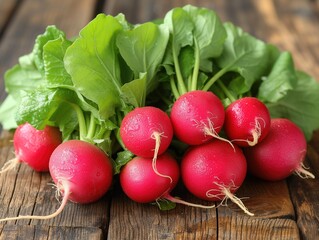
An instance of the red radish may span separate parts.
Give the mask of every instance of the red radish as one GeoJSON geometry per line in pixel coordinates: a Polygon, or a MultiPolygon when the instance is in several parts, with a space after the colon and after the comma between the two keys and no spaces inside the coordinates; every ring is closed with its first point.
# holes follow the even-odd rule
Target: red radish
{"type": "Polygon", "coordinates": [[[50,126],[46,126],[43,130],[38,130],[28,123],[26,123],[17,127],[13,137],[13,141],[15,152],[15,158],[7,162],[3,167],[0,172],[2,173],[14,168],[19,164],[23,162],[27,164],[36,171],[41,172],[45,172],[49,171],[49,163],[50,157],[55,148],[62,143],[62,138],[61,133],[58,128],[50,126]]]}
{"type": "Polygon", "coordinates": [[[314,175],[303,168],[303,162],[306,155],[307,143],[303,133],[299,127],[291,121],[287,119],[278,118],[271,120],[271,125],[270,130],[266,138],[260,143],[253,147],[247,148],[244,151],[248,165],[248,171],[255,176],[265,180],[276,181],[285,179],[293,173],[297,173],[301,176],[315,178],[314,175]]]}
{"type": "Polygon", "coordinates": [[[120,183],[123,190],[126,195],[135,202],[144,203],[149,203],[157,201],[161,199],[166,199],[176,203],[184,204],[189,206],[205,208],[211,208],[215,206],[205,206],[191,203],[172,197],[170,193],[176,185],[179,179],[180,173],[179,166],[177,162],[169,153],[165,152],[157,158],[157,167],[164,177],[155,173],[152,168],[152,164],[149,158],[135,157],[124,166],[120,173],[120,183]]]}
{"type": "Polygon", "coordinates": [[[265,104],[258,99],[254,97],[244,97],[233,102],[228,106],[225,112],[225,118],[224,129],[229,139],[233,142],[242,147],[253,146],[262,141],[265,137],[269,131],[270,127],[270,114],[268,109],[265,104]]]}
{"type": "Polygon", "coordinates": [[[224,141],[214,140],[204,144],[190,147],[186,152],[181,161],[181,175],[184,185],[192,194],[201,199],[211,201],[222,201],[222,204],[225,200],[230,199],[235,203],[249,215],[254,215],[249,212],[240,199],[235,196],[234,194],[242,184],[246,176],[247,169],[247,165],[245,157],[241,149],[237,145],[232,146],[224,141]]]}
{"type": "Polygon", "coordinates": [[[124,118],[121,124],[120,131],[120,135],[124,144],[126,148],[134,154],[138,156],[147,157],[153,157],[155,149],[155,147],[158,147],[158,153],[159,155],[166,151],[172,139],[173,135],[173,131],[172,127],[171,122],[167,114],[158,108],[150,106],[144,107],[136,108],[127,114],[124,118]],[[158,144],[157,139],[160,139],[160,146],[155,146],[158,144]]]}
{"type": "Polygon", "coordinates": [[[211,92],[199,90],[195,90],[186,93],[180,96],[173,104],[170,115],[175,135],[181,141],[190,145],[197,145],[206,142],[214,137],[218,137],[218,134],[222,128],[225,117],[225,113],[223,105],[219,98],[211,92]]]}
{"type": "Polygon", "coordinates": [[[146,203],[153,202],[161,198],[165,198],[176,185],[179,179],[179,167],[175,159],[168,154],[169,153],[164,153],[157,158],[157,168],[160,172],[166,176],[169,176],[169,178],[160,176],[156,174],[153,170],[152,165],[150,159],[141,157],[135,157],[124,166],[120,173],[120,183],[124,192],[128,197],[134,201],[141,203],[146,203]]]}
{"type": "Polygon", "coordinates": [[[153,168],[155,172],[159,175],[161,174],[157,171],[156,162],[157,156],[165,152],[169,146],[173,137],[173,130],[171,122],[168,116],[165,112],[158,108],[150,106],[136,108],[130,112],[124,117],[120,127],[120,135],[125,147],[135,155],[148,158],[153,157],[153,168]]]}
{"type": "Polygon", "coordinates": [[[107,155],[103,151],[93,144],[79,140],[69,140],[58,146],[51,155],[49,166],[51,176],[58,190],[63,196],[61,205],[57,211],[50,215],[44,216],[23,216],[1,219],[0,221],[5,221],[23,219],[49,219],[54,217],[61,213],[68,200],[78,203],[90,203],[96,201],[104,195],[109,189],[111,185],[113,177],[113,170],[112,163],[107,155]]]}

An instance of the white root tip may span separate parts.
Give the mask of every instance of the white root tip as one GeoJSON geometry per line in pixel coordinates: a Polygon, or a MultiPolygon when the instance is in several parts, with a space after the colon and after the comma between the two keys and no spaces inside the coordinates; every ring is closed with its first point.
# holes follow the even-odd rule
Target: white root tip
{"type": "Polygon", "coordinates": [[[217,182],[215,182],[213,183],[219,187],[219,191],[220,193],[216,195],[209,193],[213,190],[208,190],[206,194],[209,197],[216,197],[220,199],[221,199],[221,201],[219,205],[217,207],[222,205],[227,206],[227,200],[229,199],[243,210],[246,214],[250,216],[254,216],[254,214],[250,212],[241,200],[241,199],[237,197],[232,193],[230,189],[235,189],[239,188],[235,186],[233,182],[232,185],[228,187],[225,186],[217,182]]]}
{"type": "Polygon", "coordinates": [[[232,142],[229,140],[225,138],[220,137],[216,132],[215,130],[211,125],[210,127],[204,126],[204,134],[208,136],[212,136],[212,137],[222,141],[224,141],[230,144],[234,151],[235,151],[235,148],[232,142]]]}
{"type": "Polygon", "coordinates": [[[21,161],[16,157],[6,162],[3,166],[0,171],[0,174],[4,173],[11,170],[16,169],[16,168],[20,163],[21,161]]]}
{"type": "Polygon", "coordinates": [[[0,222],[10,221],[17,220],[21,220],[25,219],[30,220],[46,220],[51,219],[55,217],[61,213],[65,206],[71,193],[69,189],[68,185],[67,183],[64,189],[64,194],[60,207],[53,213],[49,215],[43,216],[36,216],[26,215],[22,215],[15,217],[10,217],[2,219],[0,219],[0,222]]]}
{"type": "Polygon", "coordinates": [[[253,131],[252,133],[253,139],[253,141],[247,140],[248,145],[252,147],[253,146],[255,146],[258,142],[260,135],[257,131],[253,131]]]}
{"type": "Polygon", "coordinates": [[[163,197],[166,199],[170,201],[178,204],[182,204],[187,206],[199,208],[208,209],[214,208],[216,207],[214,203],[214,205],[207,205],[209,206],[199,204],[191,203],[178,198],[172,197],[171,195],[167,194],[163,197]]]}
{"type": "Polygon", "coordinates": [[[225,198],[229,199],[243,210],[246,214],[250,216],[254,216],[254,213],[251,213],[244,204],[241,200],[241,199],[236,196],[230,192],[227,188],[224,187],[222,190],[225,195],[225,198]]]}
{"type": "Polygon", "coordinates": [[[315,175],[310,172],[311,171],[306,170],[306,168],[302,162],[299,167],[295,170],[295,173],[300,177],[304,179],[311,178],[311,179],[315,179],[315,175]]]}
{"type": "Polygon", "coordinates": [[[162,174],[157,170],[156,161],[158,156],[158,152],[160,147],[161,141],[161,137],[164,135],[161,133],[157,132],[153,132],[152,137],[154,140],[155,138],[155,146],[154,153],[152,161],[152,167],[155,173],[160,176],[166,178],[168,178],[170,181],[171,184],[173,181],[171,177],[167,175],[163,174],[162,174]]]}

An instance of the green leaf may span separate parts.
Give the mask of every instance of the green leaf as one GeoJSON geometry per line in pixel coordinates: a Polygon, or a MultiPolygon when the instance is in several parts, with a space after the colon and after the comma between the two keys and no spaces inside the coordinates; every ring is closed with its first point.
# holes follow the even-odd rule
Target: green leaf
{"type": "Polygon", "coordinates": [[[307,140],[309,141],[313,135],[313,131],[319,128],[319,83],[314,79],[305,73],[303,72],[297,72],[297,84],[294,89],[287,91],[286,95],[276,102],[272,103],[266,103],[268,107],[271,114],[272,118],[288,118],[299,126],[303,131],[307,140]]]}
{"type": "Polygon", "coordinates": [[[243,85],[244,83],[249,89],[255,81],[261,77],[264,73],[267,67],[268,57],[268,48],[266,44],[260,40],[253,37],[249,33],[243,32],[241,28],[236,27],[230,23],[225,23],[224,25],[227,32],[227,38],[225,42],[223,54],[220,57],[216,59],[217,63],[221,69],[222,73],[231,71],[238,72],[244,79],[243,85]]]}
{"type": "Polygon", "coordinates": [[[115,160],[115,174],[119,174],[122,167],[128,163],[134,156],[130,151],[125,150],[117,153],[117,158],[115,160]]]}
{"type": "Polygon", "coordinates": [[[289,90],[293,89],[296,84],[297,80],[293,60],[290,52],[283,52],[278,58],[273,67],[269,75],[270,76],[265,77],[263,81],[260,86],[258,96],[262,101],[273,102],[277,101],[286,95],[289,90]]]}
{"type": "Polygon", "coordinates": [[[145,106],[146,90],[147,83],[146,78],[146,74],[142,74],[141,78],[137,79],[136,79],[125,84],[121,87],[122,93],[122,97],[126,103],[134,106],[135,107],[140,107],[145,106]]]}
{"type": "Polygon", "coordinates": [[[3,129],[10,130],[8,129],[13,129],[17,127],[15,116],[17,104],[16,100],[14,99],[12,95],[8,95],[4,101],[2,103],[0,107],[0,121],[2,125],[3,129]]]}
{"type": "Polygon", "coordinates": [[[117,34],[122,30],[122,26],[117,19],[111,16],[107,16],[103,14],[100,14],[80,31],[80,36],[67,50],[64,58],[64,62],[66,70],[70,74],[75,87],[83,96],[97,104],[101,118],[106,119],[115,114],[115,109],[122,106],[122,102],[120,97],[121,91],[121,79],[119,63],[119,54],[115,44],[117,34]]]}
{"type": "Polygon", "coordinates": [[[135,28],[129,31],[124,31],[119,34],[117,38],[117,45],[121,54],[121,55],[130,68],[132,69],[136,79],[140,73],[146,73],[147,83],[147,93],[153,90],[156,85],[152,80],[157,71],[162,60],[164,55],[167,43],[169,38],[169,34],[168,30],[165,26],[161,25],[159,26],[150,22],[149,22],[139,25],[135,28]]]}
{"type": "Polygon", "coordinates": [[[180,8],[174,8],[167,13],[164,18],[164,24],[168,27],[172,37],[173,50],[171,51],[175,51],[176,55],[178,56],[181,48],[186,47],[184,46],[190,45],[190,47],[193,43],[193,31],[194,25],[189,15],[184,9],[180,8]]]}
{"type": "Polygon", "coordinates": [[[31,62],[30,65],[26,66],[25,64],[24,68],[20,65],[19,64],[6,71],[5,75],[4,76],[6,91],[16,99],[16,101],[19,101],[20,97],[20,92],[23,90],[29,90],[33,89],[42,84],[43,80],[43,78],[39,72],[31,62]]]}
{"type": "Polygon", "coordinates": [[[171,210],[175,208],[176,207],[176,203],[173,202],[166,199],[157,199],[156,202],[153,203],[153,205],[157,205],[160,210],[165,211],[171,210]]]}
{"type": "Polygon", "coordinates": [[[41,73],[44,73],[43,53],[43,48],[44,46],[48,41],[56,39],[60,37],[65,37],[65,33],[54,26],[50,26],[52,25],[48,26],[47,27],[44,33],[38,36],[37,36],[34,47],[32,52],[34,55],[34,61],[37,68],[41,73]]]}
{"type": "Polygon", "coordinates": [[[220,19],[217,14],[213,11],[209,9],[205,8],[200,8],[188,5],[183,8],[189,15],[194,25],[193,32],[193,38],[196,38],[198,44],[200,57],[200,69],[207,72],[212,72],[212,58],[218,57],[222,53],[223,47],[226,37],[226,32],[220,19]]]}
{"type": "Polygon", "coordinates": [[[63,60],[67,49],[71,44],[72,42],[67,40],[62,36],[54,40],[49,41],[43,48],[43,58],[45,73],[45,77],[48,84],[55,85],[59,84],[68,85],[73,85],[71,77],[67,72],[64,66],[63,60]]]}

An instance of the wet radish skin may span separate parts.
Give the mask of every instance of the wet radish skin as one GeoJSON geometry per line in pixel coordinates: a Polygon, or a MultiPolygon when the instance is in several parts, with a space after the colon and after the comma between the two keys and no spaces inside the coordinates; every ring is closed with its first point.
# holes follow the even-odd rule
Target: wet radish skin
{"type": "Polygon", "coordinates": [[[208,141],[214,137],[206,134],[205,135],[204,127],[212,126],[216,134],[220,132],[224,123],[225,116],[225,112],[223,104],[217,96],[211,92],[199,90],[188,92],[179,97],[173,105],[170,115],[176,137],[183,142],[190,145],[198,145],[208,141]]]}
{"type": "Polygon", "coordinates": [[[56,148],[52,154],[49,165],[51,177],[57,186],[59,190],[63,193],[64,184],[67,184],[71,192],[69,199],[70,200],[77,203],[88,203],[93,202],[101,198],[109,189],[111,185],[113,177],[113,168],[112,163],[107,155],[103,151],[93,144],[79,140],[70,140],[63,143],[56,148]]]}
{"type": "Polygon", "coordinates": [[[279,118],[277,119],[272,119],[270,130],[266,138],[262,142],[251,148],[245,148],[244,152],[246,156],[248,165],[248,171],[255,176],[265,180],[274,181],[283,180],[292,174],[300,165],[304,160],[306,155],[307,143],[303,133],[299,127],[288,119],[279,118]]]}
{"type": "Polygon", "coordinates": [[[120,176],[120,180],[121,186],[126,195],[131,199],[136,202],[142,203],[146,203],[153,202],[161,197],[165,198],[165,197],[176,185],[179,179],[180,174],[179,167],[177,162],[171,155],[166,152],[159,156],[156,163],[158,171],[164,175],[170,176],[172,180],[171,183],[169,178],[161,176],[155,173],[152,167],[152,160],[147,158],[140,157],[136,157],[126,164],[121,171],[120,176]]]}
{"type": "Polygon", "coordinates": [[[181,176],[186,188],[194,195],[200,199],[212,201],[218,201],[224,199],[225,195],[221,191],[220,186],[223,186],[229,189],[231,193],[235,193],[242,184],[246,176],[247,170],[247,165],[245,157],[242,151],[238,146],[234,145],[234,149],[229,143],[219,140],[214,140],[201,145],[191,147],[185,154],[182,159],[181,166],[181,176]]]}
{"type": "Polygon", "coordinates": [[[252,97],[244,97],[233,102],[226,108],[225,115],[225,120],[224,127],[226,134],[230,140],[240,140],[232,142],[242,147],[247,147],[250,145],[245,141],[241,140],[246,140],[253,141],[253,137],[252,133],[255,129],[257,120],[260,127],[260,135],[257,142],[261,142],[267,135],[269,131],[270,127],[270,120],[271,120],[269,111],[266,106],[266,105],[256,98],[252,97]]]}
{"type": "Polygon", "coordinates": [[[161,139],[158,154],[161,154],[165,152],[169,146],[173,137],[173,128],[169,116],[163,111],[158,108],[150,106],[143,107],[136,108],[127,114],[123,119],[120,129],[120,135],[123,142],[126,148],[133,153],[138,156],[145,157],[153,157],[155,148],[156,142],[153,136],[154,132],[161,133],[161,139]]]}
{"type": "Polygon", "coordinates": [[[27,164],[36,171],[41,172],[45,172],[49,171],[49,163],[50,157],[55,148],[62,143],[62,138],[61,133],[57,127],[47,126],[41,130],[36,129],[30,123],[24,123],[26,124],[19,125],[14,133],[13,142],[16,157],[22,162],[27,164]]]}

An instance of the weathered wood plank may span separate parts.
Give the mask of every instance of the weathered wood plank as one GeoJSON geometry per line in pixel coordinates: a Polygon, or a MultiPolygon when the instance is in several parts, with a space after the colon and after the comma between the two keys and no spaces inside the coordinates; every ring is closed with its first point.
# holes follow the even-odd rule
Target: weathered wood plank
{"type": "MultiPolygon", "coordinates": [[[[0,38],[5,29],[7,24],[9,23],[10,19],[13,14],[15,10],[19,5],[19,1],[17,0],[4,1],[0,1],[0,38]]],[[[1,43],[1,38],[0,41],[1,43]]]]}
{"type": "MultiPolygon", "coordinates": [[[[275,218],[286,218],[293,219],[295,218],[294,207],[291,201],[289,192],[288,187],[286,181],[270,182],[265,181],[255,178],[251,176],[248,176],[240,189],[234,194],[243,201],[244,205],[248,208],[250,212],[255,213],[254,218],[268,218],[266,219],[275,218]]],[[[227,208],[229,208],[235,214],[239,216],[245,217],[245,213],[236,205],[229,200],[227,208]]]]}
{"type": "Polygon", "coordinates": [[[61,227],[53,227],[46,225],[38,225],[34,226],[30,225],[21,226],[13,225],[4,225],[0,227],[0,239],[4,239],[8,240],[15,239],[41,240],[54,239],[66,240],[75,239],[81,239],[100,240],[104,239],[102,230],[98,228],[82,227],[77,228],[61,227]]]}
{"type": "MultiPolygon", "coordinates": [[[[177,205],[175,209],[167,211],[162,211],[157,208],[159,207],[149,204],[142,204],[136,203],[126,197],[122,192],[118,191],[113,198],[111,206],[109,227],[108,234],[108,239],[216,239],[217,237],[216,233],[217,221],[216,212],[215,208],[209,209],[194,208],[182,205],[177,205]]],[[[208,204],[184,193],[183,195],[178,195],[185,200],[199,204],[208,204]]]]}
{"type": "Polygon", "coordinates": [[[297,225],[295,221],[290,219],[281,219],[277,218],[271,219],[262,219],[247,217],[243,217],[236,215],[228,213],[228,209],[225,208],[218,211],[218,239],[229,239],[244,240],[248,239],[261,240],[271,240],[275,239],[286,240],[299,239],[299,232],[297,225]]]}
{"type": "Polygon", "coordinates": [[[300,231],[300,233],[303,239],[316,239],[319,234],[319,187],[319,158],[318,149],[315,150],[310,144],[307,151],[307,160],[305,164],[309,169],[316,177],[316,179],[302,179],[298,176],[294,176],[290,177],[289,182],[289,187],[291,195],[292,200],[296,209],[297,221],[300,231]]]}

